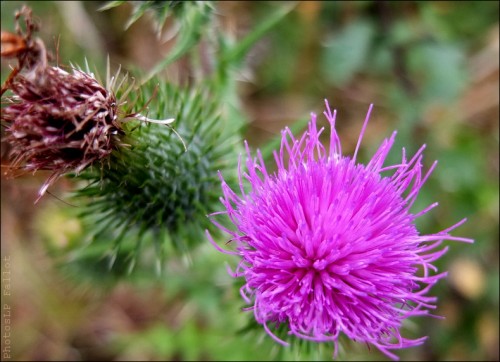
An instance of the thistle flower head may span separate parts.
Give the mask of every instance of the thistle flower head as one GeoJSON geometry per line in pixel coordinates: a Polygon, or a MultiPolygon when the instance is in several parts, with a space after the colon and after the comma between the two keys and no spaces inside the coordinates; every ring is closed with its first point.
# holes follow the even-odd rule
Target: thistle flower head
{"type": "Polygon", "coordinates": [[[448,233],[466,220],[435,234],[421,235],[415,225],[415,220],[437,205],[436,203],[417,213],[410,210],[420,190],[437,163],[423,176],[422,169],[423,146],[409,160],[403,152],[400,164],[384,166],[384,162],[394,142],[396,133],[384,141],[366,166],[355,161],[368,118],[368,114],[352,158],[342,155],[340,141],[335,129],[335,114],[328,107],[324,113],[331,127],[329,150],[319,139],[323,129],[318,130],[314,113],[305,133],[297,140],[288,128],[283,131],[280,150],[274,154],[277,167],[276,173],[269,175],[260,152],[255,160],[247,147],[246,170],[239,168],[240,194],[231,189],[221,175],[223,195],[221,201],[234,228],[228,229],[212,218],[214,223],[230,234],[235,251],[222,250],[206,232],[211,241],[219,251],[239,256],[240,261],[233,276],[245,278],[240,292],[244,300],[251,305],[256,320],[279,343],[288,344],[272,332],[269,325],[284,325],[289,335],[317,342],[333,341],[337,352],[338,337],[342,334],[355,341],[372,344],[391,358],[398,358],[389,350],[421,345],[426,337],[412,340],[401,337],[400,330],[403,320],[411,316],[426,315],[435,307],[436,298],[426,295],[430,288],[447,273],[439,273],[432,263],[447,251],[439,246],[445,240],[473,241],[452,236],[448,233]]]}
{"type": "Polygon", "coordinates": [[[15,18],[25,15],[27,32],[23,34],[18,25],[18,35],[2,36],[2,42],[13,37],[26,46],[10,52],[2,50],[2,56],[15,56],[18,60],[18,66],[14,69],[2,88],[2,93],[7,90],[13,92],[2,103],[1,121],[5,129],[5,139],[11,146],[12,163],[7,173],[12,175],[15,171],[34,172],[40,170],[53,171],[39,191],[39,198],[43,195],[49,186],[60,176],[68,172],[79,173],[88,166],[106,158],[120,143],[120,136],[123,132],[118,115],[120,102],[115,95],[114,86],[125,84],[117,81],[118,74],[109,81],[106,87],[100,84],[89,70],[85,71],[77,69],[68,72],[59,67],[49,66],[44,44],[40,39],[32,39],[32,32],[37,29],[31,20],[31,11],[25,7],[15,18]]]}
{"type": "Polygon", "coordinates": [[[124,256],[131,269],[138,263],[150,265],[154,263],[159,273],[166,257],[178,252],[188,256],[190,250],[204,240],[204,228],[212,226],[206,215],[216,210],[219,196],[217,189],[219,182],[217,171],[234,169],[238,155],[235,149],[240,140],[226,120],[221,117],[221,105],[208,88],[200,86],[195,89],[176,86],[163,82],[158,86],[153,82],[146,82],[137,103],[142,106],[155,88],[157,92],[157,101],[148,111],[148,115],[155,117],[167,112],[176,116],[176,135],[171,128],[152,122],[145,124],[136,121],[128,123],[125,128],[131,147],[118,150],[111,155],[110,166],[103,169],[88,168],[78,178],[86,181],[76,192],[78,203],[85,202],[81,209],[89,225],[89,235],[94,245],[110,244],[111,266],[115,261],[115,256],[124,256]],[[155,245],[155,251],[152,263],[143,247],[151,242],[155,245]]]}
{"type": "Polygon", "coordinates": [[[12,146],[13,166],[22,166],[25,171],[49,170],[53,172],[40,191],[41,196],[50,184],[61,175],[69,171],[78,173],[89,165],[108,156],[119,142],[116,136],[121,133],[121,127],[117,120],[117,102],[114,94],[103,87],[89,74],[75,69],[72,74],[57,67],[48,67],[35,73],[34,77],[18,76],[11,86],[14,95],[7,100],[8,104],[2,111],[2,120],[6,125],[6,141],[12,146]]]}

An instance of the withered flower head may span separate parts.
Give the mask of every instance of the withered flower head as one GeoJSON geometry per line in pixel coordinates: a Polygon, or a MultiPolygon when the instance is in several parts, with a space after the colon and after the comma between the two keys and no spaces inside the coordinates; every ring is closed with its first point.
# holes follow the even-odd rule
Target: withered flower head
{"type": "Polygon", "coordinates": [[[1,121],[5,131],[5,140],[10,144],[12,161],[6,173],[12,176],[14,171],[33,172],[40,170],[48,170],[53,172],[40,189],[38,199],[44,194],[49,186],[62,175],[68,172],[73,172],[77,174],[88,166],[107,157],[120,143],[120,136],[123,132],[118,114],[119,101],[112,90],[117,84],[118,72],[104,87],[95,79],[92,73],[76,69],[68,72],[57,66],[48,65],[47,53],[41,39],[32,39],[32,32],[39,28],[32,22],[31,9],[24,7],[16,15],[16,22],[23,15],[26,24],[24,33],[17,22],[17,35],[2,31],[2,57],[16,57],[19,65],[13,69],[2,88],[2,94],[9,89],[12,93],[2,101],[1,121]]]}

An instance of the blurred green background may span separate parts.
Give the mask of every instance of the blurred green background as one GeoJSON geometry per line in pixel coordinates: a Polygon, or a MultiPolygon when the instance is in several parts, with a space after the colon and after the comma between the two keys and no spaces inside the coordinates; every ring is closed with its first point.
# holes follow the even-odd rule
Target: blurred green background
{"type": "MultiPolygon", "coordinates": [[[[467,216],[468,222],[452,234],[476,239],[472,245],[449,241],[450,251],[437,262],[438,267],[451,273],[431,291],[440,298],[435,313],[447,319],[414,318],[405,326],[403,337],[430,336],[423,346],[395,352],[404,360],[499,360],[499,63],[499,2],[487,1],[386,2],[382,1],[332,2],[246,2],[228,1],[212,3],[213,17],[196,45],[197,52],[214,56],[205,35],[217,30],[236,43],[279,7],[293,6],[292,10],[255,44],[234,73],[240,115],[246,122],[243,134],[252,147],[268,147],[283,127],[308,118],[309,112],[322,113],[325,97],[338,112],[337,125],[345,154],[352,154],[369,104],[375,105],[358,160],[367,161],[382,140],[397,128],[398,138],[389,162],[399,159],[401,146],[411,153],[426,143],[425,162],[428,167],[436,158],[440,162],[415,206],[415,211],[437,200],[441,205],[418,222],[423,235],[439,231],[467,216]]],[[[2,177],[1,209],[2,213],[1,243],[3,276],[2,287],[10,286],[12,295],[2,295],[2,302],[12,306],[12,316],[2,319],[2,332],[10,322],[11,360],[330,360],[333,347],[328,345],[308,345],[309,349],[280,347],[263,332],[241,333],[252,313],[241,313],[243,303],[226,272],[226,262],[234,267],[235,261],[218,253],[207,242],[192,253],[191,264],[182,258],[170,259],[160,279],[140,270],[125,278],[113,272],[94,271],[83,263],[65,269],[54,255],[81,235],[82,223],[68,215],[66,203],[49,194],[33,206],[39,186],[46,176],[42,173],[13,180],[2,177]]],[[[39,35],[54,54],[57,47],[61,63],[84,64],[85,58],[103,70],[107,53],[114,64],[147,73],[168,54],[180,33],[170,32],[175,25],[169,18],[159,39],[151,16],[147,13],[125,30],[132,9],[129,3],[104,11],[97,10],[107,2],[1,1],[2,30],[14,31],[13,12],[28,3],[43,26],[39,35]]],[[[180,57],[161,76],[167,81],[186,82],[204,72],[207,65],[192,63],[192,58],[180,57]]],[[[342,340],[339,360],[387,360],[384,355],[372,348],[342,340]]],[[[68,180],[60,180],[51,192],[62,198],[72,186],[68,180]]],[[[6,164],[8,147],[2,143],[2,164],[6,164]]],[[[7,63],[2,60],[2,82],[8,73],[7,63]]],[[[65,255],[64,261],[70,263],[72,255],[65,255]]]]}

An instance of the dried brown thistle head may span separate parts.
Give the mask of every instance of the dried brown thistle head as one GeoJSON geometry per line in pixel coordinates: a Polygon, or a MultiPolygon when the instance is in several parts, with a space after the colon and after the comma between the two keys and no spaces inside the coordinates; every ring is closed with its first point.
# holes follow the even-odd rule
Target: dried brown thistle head
{"type": "Polygon", "coordinates": [[[46,191],[49,186],[62,175],[68,172],[78,173],[90,165],[107,157],[120,143],[120,136],[123,132],[117,113],[119,102],[111,89],[117,84],[117,75],[109,81],[107,87],[102,86],[90,73],[75,69],[70,73],[60,68],[48,65],[47,53],[43,41],[37,38],[33,40],[32,35],[39,27],[32,21],[31,10],[25,6],[16,14],[17,34],[2,32],[2,57],[13,57],[18,59],[18,66],[14,68],[2,87],[2,94],[9,89],[12,94],[2,99],[1,121],[5,131],[4,140],[10,144],[12,161],[6,171],[7,175],[14,176],[15,171],[27,172],[41,170],[53,171],[39,191],[39,199],[46,191]],[[25,32],[21,28],[19,22],[21,15],[25,20],[25,32]]]}

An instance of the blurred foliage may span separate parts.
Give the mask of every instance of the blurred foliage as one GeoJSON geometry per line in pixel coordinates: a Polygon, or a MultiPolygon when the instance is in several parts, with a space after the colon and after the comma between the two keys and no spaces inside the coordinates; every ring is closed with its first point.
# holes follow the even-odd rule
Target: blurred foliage
{"type": "MultiPolygon", "coordinates": [[[[397,128],[398,134],[389,162],[398,162],[402,146],[410,154],[426,143],[425,163],[440,162],[414,206],[416,212],[437,200],[441,205],[417,222],[422,234],[444,229],[466,216],[469,220],[453,234],[475,238],[473,246],[449,242],[450,250],[437,264],[440,270],[450,270],[449,278],[431,290],[439,299],[437,313],[447,319],[413,318],[402,332],[408,338],[430,335],[424,346],[396,352],[404,360],[499,360],[499,238],[499,207],[498,2],[480,1],[388,2],[384,1],[328,2],[176,2],[172,1],[120,2],[77,2],[27,1],[43,25],[39,35],[63,64],[83,64],[85,58],[103,70],[108,53],[114,65],[121,63],[141,79],[170,82],[180,87],[207,87],[228,133],[242,133],[252,146],[259,146],[269,156],[283,126],[288,125],[300,132],[312,111],[321,113],[325,97],[338,111],[337,126],[345,153],[352,153],[369,103],[376,104],[358,158],[366,162],[383,138],[397,128]]],[[[128,238],[110,270],[108,250],[113,238],[92,244],[88,226],[76,216],[83,208],[64,204],[75,185],[63,180],[52,192],[64,201],[49,196],[33,207],[39,179],[2,180],[2,254],[13,256],[13,294],[7,302],[14,304],[13,360],[331,360],[333,346],[310,344],[283,348],[257,328],[243,333],[253,315],[242,311],[244,304],[225,268],[226,261],[233,267],[236,261],[215,252],[205,241],[188,256],[165,257],[164,273],[159,279],[151,270],[156,258],[154,249],[147,250],[142,265],[129,275],[130,251],[137,246],[133,237],[128,238]]],[[[341,340],[340,360],[380,360],[386,357],[365,346],[341,340]]],[[[23,3],[1,1],[2,30],[13,30],[13,13],[23,3]]],[[[168,116],[163,103],[151,100],[150,112],[168,116]]],[[[2,59],[2,81],[9,71],[2,59]]],[[[148,235],[144,244],[154,244],[155,238],[148,235]]]]}
{"type": "MultiPolygon", "coordinates": [[[[126,30],[149,10],[153,13],[154,17],[155,27],[158,33],[160,33],[167,18],[172,12],[179,11],[186,11],[185,7],[210,7],[209,3],[198,2],[188,3],[190,2],[172,1],[130,1],[133,7],[133,12],[125,25],[125,30],[126,30]]],[[[119,0],[117,1],[111,1],[100,8],[101,11],[108,10],[126,3],[126,0],[119,0]]],[[[194,33],[199,34],[199,32],[195,30],[189,29],[185,34],[192,34],[194,33]]]]}

